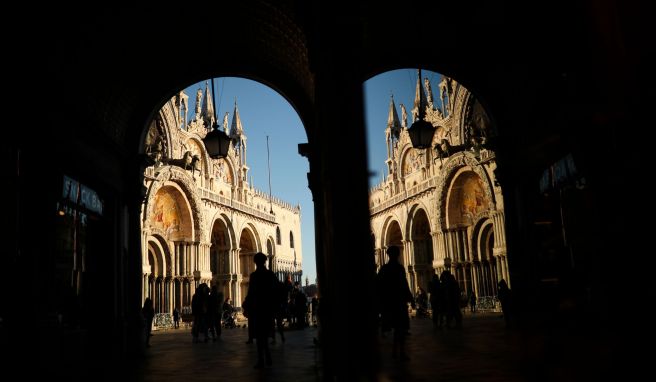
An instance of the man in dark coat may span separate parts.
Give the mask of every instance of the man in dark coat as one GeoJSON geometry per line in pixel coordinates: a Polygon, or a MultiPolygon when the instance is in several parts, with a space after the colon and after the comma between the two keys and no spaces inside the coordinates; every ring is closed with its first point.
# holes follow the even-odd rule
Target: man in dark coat
{"type": "Polygon", "coordinates": [[[254,368],[261,368],[265,365],[270,366],[272,363],[270,351],[268,345],[268,338],[273,328],[273,321],[278,299],[276,295],[278,281],[273,272],[267,269],[265,264],[267,259],[265,254],[259,252],[254,255],[254,261],[256,265],[256,270],[250,275],[248,292],[243,305],[246,314],[249,320],[249,325],[252,325],[253,331],[257,345],[258,355],[258,360],[254,368]]]}
{"type": "Polygon", "coordinates": [[[384,330],[394,329],[393,348],[393,358],[400,356],[403,361],[410,359],[406,353],[404,344],[406,334],[409,329],[409,324],[408,303],[411,303],[413,308],[415,307],[414,301],[407,280],[405,267],[399,263],[400,251],[398,247],[390,246],[387,250],[387,254],[389,258],[388,263],[382,266],[378,274],[377,286],[378,292],[379,306],[383,328],[384,330]]]}

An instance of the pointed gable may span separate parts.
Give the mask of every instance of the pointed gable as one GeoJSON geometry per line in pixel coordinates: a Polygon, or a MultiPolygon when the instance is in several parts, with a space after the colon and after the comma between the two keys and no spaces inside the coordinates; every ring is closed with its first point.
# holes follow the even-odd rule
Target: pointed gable
{"type": "Polygon", "coordinates": [[[215,122],[214,107],[212,97],[211,90],[207,81],[206,80],[205,95],[202,101],[201,116],[207,128],[211,128],[215,122]]]}
{"type": "Polygon", "coordinates": [[[392,95],[390,102],[388,117],[387,126],[394,134],[397,138],[399,136],[401,128],[401,123],[400,123],[393,96],[392,95]]]}
{"type": "Polygon", "coordinates": [[[230,131],[230,136],[237,136],[242,135],[244,134],[243,129],[242,123],[240,117],[237,105],[237,103],[235,100],[235,104],[234,108],[232,121],[230,131]]]}

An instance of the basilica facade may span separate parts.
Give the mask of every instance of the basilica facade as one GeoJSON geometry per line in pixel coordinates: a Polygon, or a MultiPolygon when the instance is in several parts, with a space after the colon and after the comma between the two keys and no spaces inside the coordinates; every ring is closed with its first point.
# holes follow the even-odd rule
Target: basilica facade
{"type": "Polygon", "coordinates": [[[391,99],[385,135],[387,148],[386,173],[383,181],[370,190],[370,216],[376,263],[379,268],[386,260],[385,249],[390,246],[401,247],[401,262],[407,268],[411,289],[416,292],[420,287],[427,291],[432,275],[448,270],[456,276],[462,292],[468,294],[473,290],[479,297],[496,295],[496,285],[501,278],[510,283],[506,252],[502,190],[495,177],[495,153],[489,144],[495,134],[492,123],[478,100],[464,87],[452,79],[443,76],[438,86],[440,94],[434,98],[430,81],[418,76],[413,109],[409,118],[411,123],[421,117],[432,124],[434,131],[432,149],[414,149],[408,131],[408,115],[404,105],[400,103],[401,119],[393,98],[391,99]]]}
{"type": "Polygon", "coordinates": [[[281,280],[288,277],[300,282],[302,277],[301,227],[300,206],[294,206],[255,188],[248,182],[247,139],[236,103],[229,123],[229,113],[224,114],[222,126],[231,139],[229,152],[226,158],[214,159],[209,157],[202,140],[216,122],[210,89],[206,83],[204,91],[199,87],[194,104],[189,108],[189,96],[182,91],[166,102],[153,119],[143,140],[142,153],[145,161],[141,218],[143,299],[151,296],[157,313],[171,313],[175,307],[182,312],[188,311],[196,288],[200,283],[216,286],[239,307],[247,292],[250,273],[254,271],[253,255],[258,252],[268,254],[268,265],[281,280]]]}

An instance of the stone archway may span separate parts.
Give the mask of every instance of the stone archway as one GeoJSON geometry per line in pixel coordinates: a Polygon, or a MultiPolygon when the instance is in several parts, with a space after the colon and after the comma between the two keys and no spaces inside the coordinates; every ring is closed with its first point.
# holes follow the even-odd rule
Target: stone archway
{"type": "MultiPolygon", "coordinates": [[[[383,248],[385,249],[391,246],[395,246],[399,247],[401,254],[399,258],[400,262],[404,265],[406,264],[404,251],[404,247],[403,236],[400,224],[395,219],[389,222],[384,235],[383,248]]],[[[386,254],[383,259],[383,264],[387,262],[386,254]]]]}
{"type": "Polygon", "coordinates": [[[491,219],[485,219],[481,220],[475,227],[473,233],[473,269],[472,276],[473,287],[478,297],[491,296],[496,296],[496,286],[498,281],[497,272],[497,263],[496,258],[493,253],[495,233],[493,224],[491,219]]]}
{"type": "Polygon", "coordinates": [[[144,267],[144,294],[152,297],[157,312],[162,313],[170,312],[174,306],[180,309],[190,304],[191,292],[188,288],[193,277],[193,263],[192,248],[195,244],[194,236],[198,231],[194,229],[194,220],[189,202],[182,188],[176,182],[163,182],[150,197],[145,211],[146,231],[153,235],[148,237],[146,257],[143,261],[144,267]],[[151,269],[147,264],[157,264],[156,273],[151,269]],[[175,251],[175,257],[170,251],[175,251]],[[177,259],[174,264],[173,258],[177,259]]]}
{"type": "Polygon", "coordinates": [[[410,240],[412,241],[413,257],[413,266],[412,273],[415,279],[414,284],[417,288],[421,287],[427,292],[428,286],[434,272],[432,264],[434,258],[431,231],[428,217],[426,212],[423,208],[418,208],[411,220],[410,229],[410,240]]]}
{"type": "Polygon", "coordinates": [[[233,272],[231,264],[231,254],[234,248],[233,241],[234,235],[232,231],[230,222],[225,216],[219,216],[214,222],[210,234],[210,269],[213,276],[212,284],[217,285],[219,290],[223,292],[224,296],[231,296],[231,288],[230,284],[231,276],[233,272]]]}
{"type": "Polygon", "coordinates": [[[462,292],[468,294],[475,289],[478,275],[476,256],[477,250],[475,242],[476,238],[473,233],[475,224],[482,216],[487,216],[493,205],[489,190],[488,184],[479,174],[470,167],[464,166],[454,173],[445,200],[445,223],[448,230],[447,235],[453,244],[450,249],[452,262],[451,269],[457,279],[462,292]]]}
{"type": "MultiPolygon", "coordinates": [[[[250,274],[255,270],[255,266],[253,259],[254,254],[259,250],[256,235],[251,226],[243,228],[240,235],[239,248],[239,253],[238,257],[239,261],[239,265],[238,272],[241,279],[240,287],[241,299],[242,299],[246,296],[249,284],[249,280],[250,274]]],[[[241,304],[241,301],[235,301],[236,304],[241,304]]]]}
{"type": "Polygon", "coordinates": [[[163,297],[164,288],[163,287],[165,272],[165,258],[164,251],[158,240],[153,238],[148,241],[147,259],[148,271],[144,276],[144,294],[149,297],[153,301],[155,312],[158,313],[165,311],[166,302],[163,297]]]}

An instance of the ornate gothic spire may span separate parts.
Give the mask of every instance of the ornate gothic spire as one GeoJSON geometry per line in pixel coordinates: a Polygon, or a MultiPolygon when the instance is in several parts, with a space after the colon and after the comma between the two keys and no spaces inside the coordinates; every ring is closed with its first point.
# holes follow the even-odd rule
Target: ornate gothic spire
{"type": "Polygon", "coordinates": [[[244,135],[243,128],[238,109],[236,100],[235,98],[235,103],[231,125],[230,132],[230,136],[234,138],[239,136],[244,135]]]}
{"type": "MultiPolygon", "coordinates": [[[[246,166],[246,143],[247,139],[244,133],[243,128],[238,109],[236,99],[233,113],[233,117],[229,134],[233,141],[234,146],[238,153],[240,166],[246,166]]],[[[246,171],[243,175],[243,180],[246,181],[246,171]]]]}
{"type": "Polygon", "coordinates": [[[416,88],[416,92],[414,100],[414,104],[412,112],[413,116],[413,123],[418,117],[420,108],[425,111],[427,105],[426,101],[426,97],[423,86],[422,86],[420,74],[420,70],[418,69],[416,88]]]}
{"type": "Polygon", "coordinates": [[[214,106],[212,102],[212,95],[209,86],[208,82],[206,81],[205,95],[202,101],[201,114],[202,119],[205,123],[205,128],[211,129],[215,121],[214,112],[214,106]]]}
{"type": "Polygon", "coordinates": [[[387,126],[397,139],[400,133],[401,126],[395,105],[393,96],[391,96],[389,111],[388,116],[387,126]]]}

